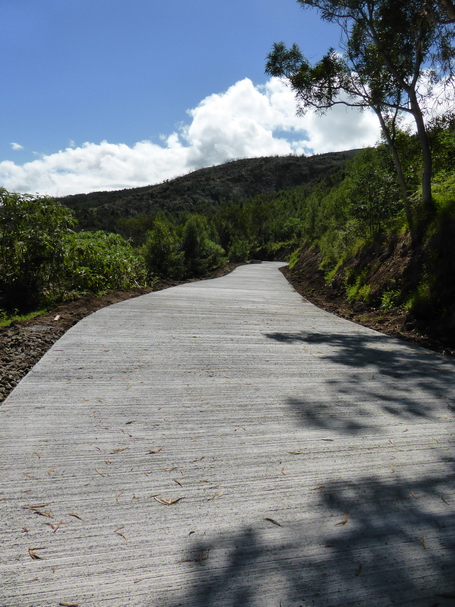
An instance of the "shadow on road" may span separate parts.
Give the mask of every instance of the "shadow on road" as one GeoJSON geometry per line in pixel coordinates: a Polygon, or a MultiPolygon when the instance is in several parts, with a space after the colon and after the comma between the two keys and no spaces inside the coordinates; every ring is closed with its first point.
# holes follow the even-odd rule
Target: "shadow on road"
{"type": "Polygon", "coordinates": [[[450,414],[449,408],[455,409],[455,361],[418,347],[409,345],[380,334],[325,334],[306,332],[292,333],[270,333],[265,337],[286,344],[311,344],[321,346],[315,355],[330,367],[333,378],[325,380],[324,385],[329,394],[322,401],[318,398],[312,399],[311,391],[303,398],[298,397],[290,398],[288,403],[306,427],[311,426],[353,433],[362,432],[366,429],[375,430],[377,415],[384,413],[396,417],[397,421],[409,422],[421,419],[435,419],[444,408],[450,414]],[[341,378],[337,380],[337,371],[341,371],[341,378]]]}
{"type": "Polygon", "coordinates": [[[454,483],[455,475],[440,478],[423,478],[417,483],[408,483],[399,478],[389,483],[372,477],[331,490],[320,491],[320,515],[328,517],[342,508],[348,515],[346,526],[331,525],[332,532],[325,527],[324,531],[295,522],[287,527],[277,528],[275,538],[265,537],[263,526],[249,527],[237,533],[226,532],[206,542],[197,542],[186,556],[191,563],[194,585],[179,604],[189,607],[279,607],[331,606],[336,607],[356,605],[439,606],[455,604],[455,540],[453,531],[455,522],[454,507],[443,501],[445,492],[454,483]],[[308,542],[316,533],[320,536],[317,546],[308,542]],[[433,506],[439,511],[437,515],[429,513],[433,506]]]}
{"type": "MultiPolygon", "coordinates": [[[[431,465],[423,466],[420,474],[408,473],[406,465],[387,476],[372,469],[350,481],[334,472],[329,479],[321,479],[310,512],[297,513],[292,522],[271,528],[260,515],[261,507],[258,502],[258,522],[238,531],[220,530],[219,534],[204,541],[195,541],[186,558],[192,573],[193,587],[177,604],[189,607],[296,607],[388,606],[438,607],[455,605],[455,488],[454,444],[451,438],[450,449],[435,442],[431,451],[431,465]]],[[[311,353],[329,366],[330,372],[321,381],[324,388],[314,399],[309,389],[307,396],[290,398],[286,401],[306,428],[328,429],[344,436],[365,432],[373,436],[382,429],[378,416],[394,416],[398,423],[449,421],[454,400],[455,362],[420,348],[408,346],[382,335],[330,335],[300,332],[291,334],[271,333],[265,336],[286,346],[315,345],[311,353]]],[[[287,356],[283,350],[283,365],[287,356]]]]}

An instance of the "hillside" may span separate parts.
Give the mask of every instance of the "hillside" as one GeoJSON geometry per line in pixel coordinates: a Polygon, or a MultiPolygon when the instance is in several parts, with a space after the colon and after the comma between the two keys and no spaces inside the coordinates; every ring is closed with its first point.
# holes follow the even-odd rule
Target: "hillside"
{"type": "Polygon", "coordinates": [[[79,228],[113,230],[117,219],[154,214],[159,210],[164,210],[174,215],[180,212],[195,212],[201,210],[218,209],[221,202],[248,199],[263,193],[274,193],[307,184],[343,167],[348,159],[354,156],[358,150],[310,156],[279,156],[236,160],[218,166],[200,169],[188,174],[160,184],[116,191],[94,192],[63,197],[56,199],[74,211],[79,223],[79,228]]]}

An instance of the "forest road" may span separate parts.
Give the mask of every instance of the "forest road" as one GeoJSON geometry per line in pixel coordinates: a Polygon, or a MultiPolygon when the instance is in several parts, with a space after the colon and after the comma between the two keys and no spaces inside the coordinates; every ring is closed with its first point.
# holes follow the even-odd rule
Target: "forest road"
{"type": "Polygon", "coordinates": [[[280,262],[241,266],[225,277],[185,284],[106,307],[83,319],[58,340],[0,407],[0,607],[48,607],[67,604],[82,607],[189,607],[410,606],[453,605],[455,596],[455,361],[362,327],[318,309],[295,292],[279,271],[280,262]]]}

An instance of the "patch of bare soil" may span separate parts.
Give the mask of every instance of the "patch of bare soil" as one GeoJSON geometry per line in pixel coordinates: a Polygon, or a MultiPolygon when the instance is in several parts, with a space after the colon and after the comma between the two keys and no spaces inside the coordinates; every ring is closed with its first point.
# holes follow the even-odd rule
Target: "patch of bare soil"
{"type": "MultiPolygon", "coordinates": [[[[152,292],[175,286],[184,282],[192,282],[198,279],[193,279],[189,281],[159,281],[149,288],[135,288],[128,290],[110,292],[102,296],[86,295],[79,299],[58,306],[46,313],[30,320],[19,322],[14,322],[8,327],[0,327],[0,404],[20,381],[56,341],[71,327],[83,318],[100,309],[118,302],[152,292]]],[[[229,273],[240,264],[228,264],[203,279],[220,277],[229,273]]]]}
{"type": "MultiPolygon", "coordinates": [[[[323,273],[319,268],[320,258],[317,252],[313,250],[305,252],[291,271],[288,267],[282,268],[282,272],[297,292],[310,302],[327,311],[341,317],[383,333],[449,356],[455,356],[455,345],[450,331],[444,332],[443,328],[439,325],[423,319],[418,319],[401,307],[395,308],[387,311],[378,307],[369,307],[359,302],[348,302],[345,292],[336,279],[331,286],[326,283],[323,273]]],[[[389,257],[387,263],[385,258],[380,272],[385,273],[389,264],[396,263],[390,274],[396,277],[401,275],[399,270],[396,266],[398,261],[392,262],[389,257]]],[[[398,250],[398,255],[403,257],[402,268],[405,273],[408,267],[403,254],[398,250]]],[[[370,277],[373,285],[374,280],[370,277]]]]}

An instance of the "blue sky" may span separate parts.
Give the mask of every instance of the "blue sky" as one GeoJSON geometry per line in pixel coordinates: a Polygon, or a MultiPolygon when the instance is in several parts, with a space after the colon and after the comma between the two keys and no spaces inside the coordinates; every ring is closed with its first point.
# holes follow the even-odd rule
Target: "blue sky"
{"type": "Polygon", "coordinates": [[[282,83],[263,74],[266,57],[274,41],[297,42],[307,57],[316,60],[330,47],[339,44],[339,29],[322,22],[315,11],[302,9],[295,0],[139,0],[1,0],[0,75],[3,90],[0,99],[0,184],[10,190],[55,195],[153,184],[198,168],[241,157],[296,153],[317,153],[375,144],[379,132],[374,117],[340,108],[321,118],[311,114],[297,118],[292,94],[282,83]]]}

